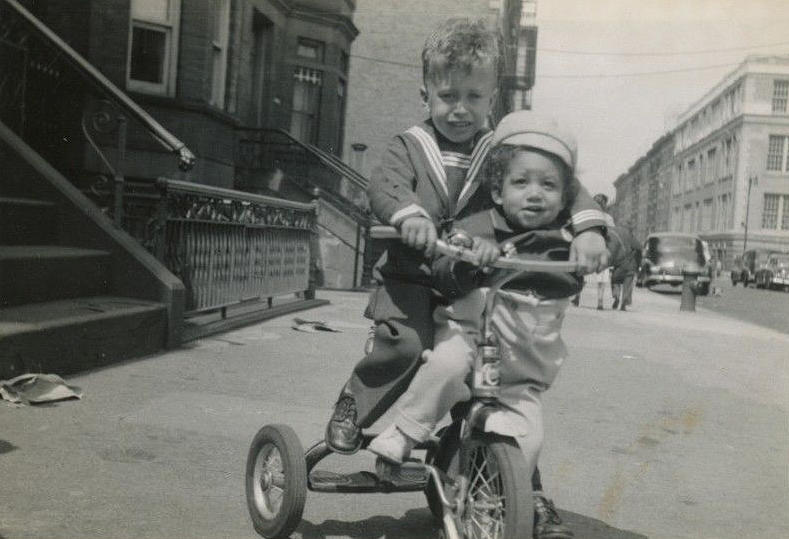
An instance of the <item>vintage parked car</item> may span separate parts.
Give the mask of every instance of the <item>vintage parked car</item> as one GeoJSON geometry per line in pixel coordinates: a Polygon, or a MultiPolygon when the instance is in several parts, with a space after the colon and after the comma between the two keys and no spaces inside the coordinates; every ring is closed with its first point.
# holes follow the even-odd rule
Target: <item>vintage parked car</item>
{"type": "Polygon", "coordinates": [[[637,286],[645,286],[649,288],[658,285],[666,284],[675,287],[679,286],[684,282],[683,270],[690,271],[698,274],[695,285],[696,293],[700,295],[705,295],[709,293],[712,277],[711,256],[707,244],[696,235],[684,233],[663,232],[650,234],[645,241],[642,253],[642,262],[636,280],[637,286]]]}
{"type": "Polygon", "coordinates": [[[766,262],[755,271],[755,283],[757,288],[780,289],[785,291],[789,291],[789,253],[774,252],[770,252],[767,256],[766,262]]]}
{"type": "Polygon", "coordinates": [[[761,249],[752,249],[744,252],[743,255],[735,258],[734,265],[730,273],[730,277],[733,287],[740,283],[745,287],[755,282],[757,269],[765,265],[768,255],[768,251],[761,249]]]}

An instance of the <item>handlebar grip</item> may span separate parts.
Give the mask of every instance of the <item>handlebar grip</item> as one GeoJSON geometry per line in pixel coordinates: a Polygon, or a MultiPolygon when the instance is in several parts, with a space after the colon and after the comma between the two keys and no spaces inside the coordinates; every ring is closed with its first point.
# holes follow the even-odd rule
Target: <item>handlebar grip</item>
{"type": "MultiPolygon", "coordinates": [[[[510,258],[501,257],[491,266],[498,268],[526,272],[567,273],[578,272],[578,267],[575,261],[556,261],[528,260],[516,257],[510,258]]],[[[436,251],[440,254],[473,264],[479,265],[478,257],[468,250],[461,247],[451,245],[441,240],[436,241],[436,251]]],[[[375,239],[400,239],[400,233],[395,227],[383,225],[375,225],[370,227],[370,238],[375,239]]]]}
{"type": "Polygon", "coordinates": [[[400,239],[400,234],[398,230],[393,226],[381,225],[372,225],[369,232],[372,239],[400,239]]]}

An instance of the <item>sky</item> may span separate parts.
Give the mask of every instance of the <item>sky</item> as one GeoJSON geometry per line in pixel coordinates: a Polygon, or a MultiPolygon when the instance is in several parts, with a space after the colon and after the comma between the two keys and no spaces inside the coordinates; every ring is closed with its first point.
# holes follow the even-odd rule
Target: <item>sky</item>
{"type": "Polygon", "coordinates": [[[614,195],[613,181],[647,152],[655,141],[674,127],[676,117],[692,105],[751,54],[789,54],[789,0],[537,0],[538,29],[536,79],[532,97],[532,109],[553,113],[576,134],[579,148],[579,176],[590,192],[614,195]]]}

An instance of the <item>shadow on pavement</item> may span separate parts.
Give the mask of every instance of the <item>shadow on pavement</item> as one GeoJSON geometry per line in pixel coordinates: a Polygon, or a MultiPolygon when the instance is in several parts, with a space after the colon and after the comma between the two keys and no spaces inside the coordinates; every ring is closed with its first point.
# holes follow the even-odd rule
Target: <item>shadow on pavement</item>
{"type": "Polygon", "coordinates": [[[648,536],[626,530],[618,529],[610,526],[603,521],[572,512],[559,510],[561,517],[568,526],[575,534],[576,538],[583,539],[647,539],[648,536]]]}
{"type": "MultiPolygon", "coordinates": [[[[378,516],[363,520],[351,522],[339,520],[327,520],[319,524],[314,524],[304,519],[296,531],[305,539],[319,539],[331,537],[346,537],[357,539],[385,538],[390,539],[425,539],[437,537],[440,529],[428,509],[411,509],[401,519],[385,516],[378,516]]],[[[561,517],[579,539],[649,539],[646,535],[612,527],[600,520],[575,513],[559,510],[561,517]]]]}

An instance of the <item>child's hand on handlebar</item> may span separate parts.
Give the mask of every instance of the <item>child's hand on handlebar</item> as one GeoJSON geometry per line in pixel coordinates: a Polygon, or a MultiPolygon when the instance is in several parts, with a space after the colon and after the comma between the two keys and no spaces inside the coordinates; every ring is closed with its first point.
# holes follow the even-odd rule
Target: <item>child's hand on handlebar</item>
{"type": "Polygon", "coordinates": [[[436,227],[430,219],[420,216],[413,216],[405,219],[400,226],[400,236],[402,241],[410,247],[424,251],[425,255],[429,257],[433,255],[437,238],[437,234],[436,227]]]}
{"type": "Polygon", "coordinates": [[[601,233],[595,230],[588,230],[580,233],[572,240],[570,251],[570,261],[576,261],[578,265],[579,273],[584,274],[599,272],[605,269],[609,264],[609,253],[606,247],[605,241],[601,233]]]}
{"type": "Polygon", "coordinates": [[[473,239],[472,253],[478,258],[480,268],[481,267],[489,266],[497,261],[501,254],[499,246],[495,243],[475,236],[473,239]]]}

